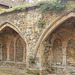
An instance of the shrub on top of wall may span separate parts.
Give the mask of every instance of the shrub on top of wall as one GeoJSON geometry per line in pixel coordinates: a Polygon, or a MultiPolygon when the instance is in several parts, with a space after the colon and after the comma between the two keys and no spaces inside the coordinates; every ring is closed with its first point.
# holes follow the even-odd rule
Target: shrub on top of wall
{"type": "Polygon", "coordinates": [[[44,12],[47,11],[53,10],[58,11],[63,10],[67,7],[67,3],[63,2],[58,1],[60,2],[51,2],[47,1],[45,2],[41,2],[36,5],[40,6],[40,11],[44,12]]]}

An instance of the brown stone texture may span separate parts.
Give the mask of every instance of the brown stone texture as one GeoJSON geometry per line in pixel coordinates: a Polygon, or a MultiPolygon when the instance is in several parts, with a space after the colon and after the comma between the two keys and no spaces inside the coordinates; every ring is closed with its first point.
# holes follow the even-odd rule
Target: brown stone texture
{"type": "Polygon", "coordinates": [[[62,49],[61,48],[62,44],[60,39],[55,39],[54,43],[53,44],[53,62],[57,64],[61,64],[62,58],[62,49]]]}
{"type": "Polygon", "coordinates": [[[39,70],[40,73],[43,73],[42,69],[43,70],[44,70],[45,75],[52,73],[54,73],[60,75],[66,75],[68,70],[70,74],[75,72],[75,61],[73,61],[75,58],[74,59],[75,54],[74,50],[75,50],[75,15],[75,10],[72,10],[64,12],[64,10],[57,13],[54,11],[52,11],[41,13],[38,8],[34,7],[26,8],[29,10],[19,10],[7,12],[0,14],[0,48],[1,46],[0,50],[2,50],[2,57],[1,62],[2,60],[2,66],[13,67],[15,67],[21,69],[25,69],[27,66],[27,69],[32,70],[39,70]],[[46,24],[42,27],[39,22],[41,20],[43,20],[43,18],[46,22],[46,24]],[[65,66],[68,66],[70,69],[65,68],[65,66]],[[72,67],[73,69],[70,68],[72,67]]]}
{"type": "Polygon", "coordinates": [[[68,64],[75,63],[75,40],[71,39],[68,41],[67,48],[67,62],[68,64]]]}
{"type": "Polygon", "coordinates": [[[2,38],[0,40],[1,42],[0,42],[2,46],[0,50],[2,50],[2,58],[1,61],[3,61],[2,65],[13,66],[13,67],[21,68],[22,65],[22,68],[23,68],[23,64],[25,66],[25,64],[23,63],[23,59],[25,61],[25,58],[22,58],[26,56],[24,55],[25,53],[24,53],[25,51],[24,51],[24,46],[25,46],[25,44],[22,38],[20,36],[16,31],[9,27],[4,28],[0,33],[0,37],[2,38]],[[18,64],[17,62],[21,62],[21,64],[18,64]],[[16,63],[16,64],[15,64],[16,63]]]}
{"type": "Polygon", "coordinates": [[[4,61],[7,60],[7,49],[6,45],[7,44],[3,45],[2,50],[2,58],[4,61]]]}
{"type": "Polygon", "coordinates": [[[9,49],[9,53],[10,61],[14,61],[14,42],[15,41],[11,40],[9,49]]]}
{"type": "Polygon", "coordinates": [[[54,71],[49,68],[52,66],[56,68],[53,68],[55,73],[57,73],[58,75],[62,75],[61,74],[64,75],[67,73],[68,72],[66,72],[67,71],[71,73],[72,72],[74,72],[74,69],[70,70],[70,67],[68,70],[67,67],[65,72],[63,64],[66,66],[70,66],[73,65],[74,67],[75,63],[75,30],[74,26],[75,22],[75,18],[71,18],[69,19],[63,23],[52,32],[43,43],[43,46],[46,48],[42,51],[44,51],[44,55],[43,53],[44,58],[42,57],[44,59],[41,59],[43,64],[43,67],[46,67],[46,73],[45,71],[46,74],[51,72],[54,71]],[[64,72],[66,73],[64,74],[65,73],[62,74],[62,72],[64,72]],[[59,71],[60,68],[61,71],[59,71]],[[46,61],[43,61],[44,60],[46,61]]]}
{"type": "Polygon", "coordinates": [[[23,52],[24,48],[23,45],[22,40],[23,39],[19,38],[16,43],[16,61],[21,62],[23,59],[23,52]]]}

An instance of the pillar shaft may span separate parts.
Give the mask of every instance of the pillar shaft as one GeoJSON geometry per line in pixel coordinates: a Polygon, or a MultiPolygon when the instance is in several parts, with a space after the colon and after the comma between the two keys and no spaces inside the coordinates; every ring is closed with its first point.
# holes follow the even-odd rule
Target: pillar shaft
{"type": "Polygon", "coordinates": [[[14,63],[16,60],[16,38],[14,41],[14,63]]]}
{"type": "Polygon", "coordinates": [[[0,60],[2,60],[2,45],[0,43],[0,60]]]}
{"type": "Polygon", "coordinates": [[[25,50],[26,51],[24,46],[23,55],[23,62],[25,62],[25,52],[26,54],[25,50]]]}
{"type": "Polygon", "coordinates": [[[9,45],[10,45],[8,41],[7,46],[7,61],[9,61],[10,60],[9,55],[9,45]]]}
{"type": "Polygon", "coordinates": [[[62,65],[66,65],[66,52],[67,42],[63,42],[62,45],[62,49],[63,57],[62,62],[63,60],[62,65]]]}

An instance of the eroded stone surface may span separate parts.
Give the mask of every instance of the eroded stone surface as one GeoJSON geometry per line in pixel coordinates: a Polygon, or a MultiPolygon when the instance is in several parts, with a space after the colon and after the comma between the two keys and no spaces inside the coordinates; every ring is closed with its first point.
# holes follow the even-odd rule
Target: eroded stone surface
{"type": "Polygon", "coordinates": [[[1,66],[16,67],[20,69],[24,69],[26,68],[30,70],[41,70],[38,72],[43,73],[45,73],[45,75],[50,74],[65,75],[74,74],[74,69],[71,70],[63,67],[63,68],[57,66],[61,66],[65,65],[70,66],[75,65],[75,57],[74,59],[75,54],[74,49],[75,51],[75,42],[74,44],[75,36],[75,11],[71,11],[63,15],[64,11],[62,11],[58,13],[56,13],[52,11],[50,11],[42,13],[36,8],[37,9],[33,9],[26,11],[16,11],[8,13],[1,14],[0,17],[0,54],[1,66]],[[41,20],[45,20],[46,23],[43,27],[40,22],[41,20]],[[42,41],[45,37],[44,35],[46,35],[46,39],[43,41],[42,41]],[[40,39],[42,37],[41,41],[40,43],[40,39]],[[53,67],[51,66],[56,66],[58,67],[53,67]],[[39,46],[36,45],[40,44],[39,45],[39,46]],[[67,20],[66,18],[67,16],[67,20]],[[48,27],[50,28],[47,28],[48,27]],[[42,36],[43,35],[43,38],[42,36]]]}

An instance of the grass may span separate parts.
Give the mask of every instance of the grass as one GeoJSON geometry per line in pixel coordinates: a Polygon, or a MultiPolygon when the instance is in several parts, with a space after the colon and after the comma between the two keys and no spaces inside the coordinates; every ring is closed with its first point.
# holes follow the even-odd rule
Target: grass
{"type": "Polygon", "coordinates": [[[15,71],[12,69],[0,68],[0,72],[13,75],[41,75],[38,73],[37,72],[32,74],[33,73],[20,73],[15,70],[15,71]]]}
{"type": "Polygon", "coordinates": [[[0,72],[13,75],[25,75],[27,74],[19,73],[10,69],[0,69],[0,72]]]}

